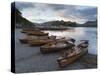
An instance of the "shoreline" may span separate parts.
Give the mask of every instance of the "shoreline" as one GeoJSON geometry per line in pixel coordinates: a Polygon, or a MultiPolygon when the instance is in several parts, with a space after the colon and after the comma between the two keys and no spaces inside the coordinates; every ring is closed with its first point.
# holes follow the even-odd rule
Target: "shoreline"
{"type": "Polygon", "coordinates": [[[57,63],[57,58],[60,57],[61,54],[59,52],[57,53],[43,54],[45,55],[41,54],[40,49],[40,47],[37,47],[33,46],[35,47],[30,47],[26,44],[22,44],[19,42],[19,38],[24,38],[25,36],[25,34],[21,33],[20,30],[16,29],[15,28],[15,33],[16,37],[15,37],[16,39],[15,44],[16,42],[15,51],[15,56],[16,54],[15,59],[15,63],[16,61],[15,65],[15,69],[17,73],[33,72],[41,72],[52,71],[56,71],[67,70],[65,71],[70,70],[74,70],[78,69],[76,70],[84,69],[88,69],[97,68],[97,65],[90,64],[86,63],[83,63],[86,61],[82,59],[85,59],[90,56],[89,60],[91,58],[95,58],[98,56],[92,55],[90,54],[85,56],[71,64],[63,68],[60,68],[57,63]]]}

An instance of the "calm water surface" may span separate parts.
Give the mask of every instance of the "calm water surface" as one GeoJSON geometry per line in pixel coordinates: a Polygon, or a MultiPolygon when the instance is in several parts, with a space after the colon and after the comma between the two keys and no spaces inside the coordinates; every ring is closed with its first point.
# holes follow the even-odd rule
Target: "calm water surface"
{"type": "Polygon", "coordinates": [[[76,44],[80,41],[78,40],[89,40],[89,48],[88,52],[91,54],[95,54],[96,56],[97,52],[97,28],[93,28],[89,27],[88,28],[84,27],[76,27],[78,28],[73,28],[72,30],[58,31],[46,31],[44,32],[49,32],[49,35],[53,35],[67,37],[65,38],[71,37],[76,39],[76,41],[77,39],[76,44]]]}

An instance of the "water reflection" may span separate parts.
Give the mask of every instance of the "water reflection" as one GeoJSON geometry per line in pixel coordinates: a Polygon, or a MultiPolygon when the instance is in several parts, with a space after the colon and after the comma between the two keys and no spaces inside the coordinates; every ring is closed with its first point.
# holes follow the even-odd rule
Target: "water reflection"
{"type": "Polygon", "coordinates": [[[71,37],[76,39],[76,41],[77,39],[76,44],[80,41],[78,40],[84,40],[82,39],[87,40],[89,40],[89,48],[88,52],[92,54],[97,54],[97,32],[96,28],[90,28],[82,27],[79,27],[75,28],[71,29],[73,30],[59,31],[46,31],[44,32],[49,32],[49,35],[53,35],[67,37],[65,38],[71,37]]]}

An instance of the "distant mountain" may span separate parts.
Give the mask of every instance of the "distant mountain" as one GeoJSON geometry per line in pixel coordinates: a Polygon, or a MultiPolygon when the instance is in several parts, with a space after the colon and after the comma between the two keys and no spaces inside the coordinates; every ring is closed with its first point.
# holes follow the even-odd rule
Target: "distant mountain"
{"type": "Polygon", "coordinates": [[[73,26],[74,25],[75,27],[76,23],[75,22],[67,21],[69,22],[62,21],[64,20],[58,21],[59,20],[55,21],[51,21],[43,23],[41,24],[43,25],[56,26],[73,26]]]}
{"type": "Polygon", "coordinates": [[[14,14],[16,15],[14,15],[15,17],[16,27],[22,27],[35,26],[34,24],[22,16],[22,13],[15,7],[15,3],[13,2],[11,5],[11,15],[14,14]]]}
{"type": "Polygon", "coordinates": [[[44,25],[50,25],[48,26],[53,25],[51,26],[55,25],[53,26],[60,25],[64,24],[64,22],[62,21],[57,21],[59,20],[55,21],[49,21],[41,24],[44,25]]]}
{"type": "Polygon", "coordinates": [[[83,24],[79,24],[75,22],[67,21],[67,22],[62,20],[60,21],[56,20],[58,21],[51,21],[40,24],[43,26],[58,26],[59,28],[59,26],[72,27],[97,27],[97,20],[95,21],[87,21],[87,22],[83,24]]]}
{"type": "Polygon", "coordinates": [[[87,21],[87,22],[83,24],[83,26],[88,27],[97,27],[97,20],[95,21],[87,21]]]}

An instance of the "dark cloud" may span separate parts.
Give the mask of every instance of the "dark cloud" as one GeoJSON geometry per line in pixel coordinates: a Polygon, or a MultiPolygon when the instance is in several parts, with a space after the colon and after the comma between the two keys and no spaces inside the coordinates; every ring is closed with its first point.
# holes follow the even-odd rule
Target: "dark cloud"
{"type": "Polygon", "coordinates": [[[16,9],[17,7],[20,11],[21,10],[29,8],[33,8],[34,7],[33,3],[27,2],[16,2],[16,5],[15,3],[16,9]]]}
{"type": "Polygon", "coordinates": [[[71,5],[67,5],[57,4],[51,4],[41,3],[37,3],[23,2],[16,2],[16,7],[21,10],[28,9],[30,9],[25,12],[32,12],[33,16],[34,16],[34,15],[39,17],[40,15],[40,19],[41,21],[45,21],[41,19],[43,17],[45,17],[47,20],[47,18],[60,17],[68,19],[66,18],[71,19],[75,20],[73,19],[77,20],[75,19],[87,21],[90,20],[96,20],[97,16],[97,8],[96,7],[86,6],[71,5]]]}
{"type": "Polygon", "coordinates": [[[64,5],[52,4],[48,4],[48,7],[56,11],[61,10],[67,9],[66,8],[66,6],[64,5]]]}
{"type": "Polygon", "coordinates": [[[74,9],[74,6],[73,5],[69,5],[59,4],[48,4],[48,7],[52,9],[53,10],[58,11],[63,10],[74,9]]]}
{"type": "Polygon", "coordinates": [[[83,19],[89,21],[89,20],[92,21],[97,19],[97,8],[92,7],[94,8],[91,7],[87,8],[89,7],[83,9],[79,8],[81,9],[76,8],[76,10],[72,10],[74,11],[70,14],[77,18],[83,19]]]}
{"type": "Polygon", "coordinates": [[[63,12],[63,16],[61,17],[70,18],[76,18],[90,20],[94,20],[98,17],[96,16],[97,14],[97,8],[96,7],[86,6],[79,6],[75,5],[77,6],[73,5],[66,5],[52,4],[48,4],[49,7],[53,10],[57,12],[58,11],[62,11],[63,12]]]}
{"type": "Polygon", "coordinates": [[[85,16],[92,15],[97,13],[97,9],[95,8],[87,8],[89,9],[79,10],[80,14],[81,13],[85,16]]]}
{"type": "Polygon", "coordinates": [[[70,9],[65,10],[64,15],[64,17],[68,18],[66,17],[72,18],[76,18],[88,20],[96,20],[97,16],[97,8],[95,7],[96,8],[92,7],[85,7],[84,9],[84,6],[81,6],[80,9],[76,6],[77,7],[74,6],[72,7],[68,8],[70,9]]]}
{"type": "Polygon", "coordinates": [[[92,20],[96,19],[97,13],[97,8],[89,8],[82,10],[78,10],[78,11],[81,17],[82,15],[85,19],[92,20]]]}

